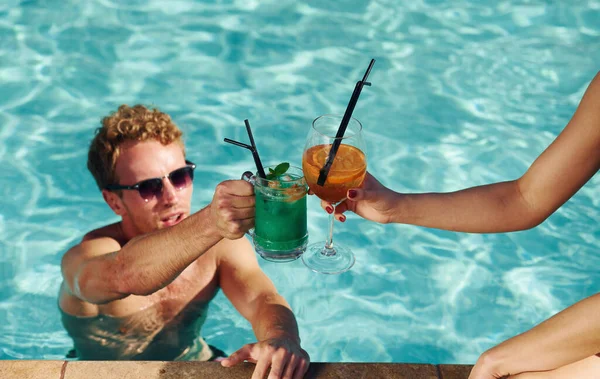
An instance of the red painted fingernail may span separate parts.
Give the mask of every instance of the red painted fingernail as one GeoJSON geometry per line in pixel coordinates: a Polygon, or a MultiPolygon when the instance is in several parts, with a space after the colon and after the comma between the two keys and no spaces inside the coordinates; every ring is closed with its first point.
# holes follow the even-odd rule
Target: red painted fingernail
{"type": "Polygon", "coordinates": [[[351,199],[355,198],[357,195],[357,191],[355,190],[349,190],[348,193],[348,197],[351,199]]]}
{"type": "Polygon", "coordinates": [[[342,215],[341,217],[340,215],[340,220],[341,222],[345,222],[346,221],[346,217],[342,215]]]}
{"type": "Polygon", "coordinates": [[[334,209],[330,206],[327,206],[326,208],[326,212],[330,214],[333,213],[334,209]]]}

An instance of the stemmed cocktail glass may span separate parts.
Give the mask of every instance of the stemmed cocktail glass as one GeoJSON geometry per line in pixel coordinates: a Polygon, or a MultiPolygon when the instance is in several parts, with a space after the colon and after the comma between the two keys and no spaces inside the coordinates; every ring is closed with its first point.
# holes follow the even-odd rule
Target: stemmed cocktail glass
{"type": "MultiPolygon", "coordinates": [[[[367,166],[364,142],[362,136],[362,124],[354,118],[349,119],[344,135],[340,137],[338,132],[343,116],[333,115],[323,115],[314,120],[306,142],[302,160],[302,168],[307,183],[312,192],[321,199],[331,203],[335,206],[345,199],[348,189],[358,187],[362,184],[365,177],[367,166]],[[322,180],[324,176],[322,171],[328,159],[332,148],[337,148],[323,184],[322,180]],[[320,175],[322,184],[318,183],[320,175]]],[[[329,230],[326,242],[314,243],[308,246],[302,257],[304,264],[312,270],[323,274],[338,274],[349,270],[355,262],[355,258],[351,250],[333,242],[334,213],[329,215],[329,230]]]]}

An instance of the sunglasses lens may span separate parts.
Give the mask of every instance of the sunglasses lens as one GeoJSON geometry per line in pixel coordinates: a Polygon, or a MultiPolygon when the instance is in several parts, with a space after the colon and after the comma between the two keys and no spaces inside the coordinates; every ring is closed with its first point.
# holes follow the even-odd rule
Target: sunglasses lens
{"type": "Polygon", "coordinates": [[[190,167],[186,167],[173,171],[170,175],[170,180],[174,187],[179,190],[184,188],[188,186],[192,183],[193,177],[193,169],[190,167]]]}
{"type": "Polygon", "coordinates": [[[150,179],[139,183],[138,191],[141,197],[145,200],[149,200],[154,197],[157,197],[161,194],[163,185],[161,179],[150,179]]]}

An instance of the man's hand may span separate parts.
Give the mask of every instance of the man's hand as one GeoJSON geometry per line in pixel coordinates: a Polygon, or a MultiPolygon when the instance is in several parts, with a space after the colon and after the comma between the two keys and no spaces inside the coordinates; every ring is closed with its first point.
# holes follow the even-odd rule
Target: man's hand
{"type": "Polygon", "coordinates": [[[310,358],[307,352],[300,347],[299,343],[292,339],[279,337],[265,340],[257,343],[244,345],[243,347],[221,362],[224,367],[230,367],[244,361],[252,362],[256,364],[252,379],[263,379],[270,368],[270,373],[267,379],[301,379],[309,368],[310,358]]]}
{"type": "MultiPolygon", "coordinates": [[[[346,218],[343,214],[345,211],[349,210],[366,219],[380,223],[388,223],[392,221],[392,217],[395,211],[396,204],[398,200],[397,193],[384,186],[376,179],[372,175],[367,172],[365,179],[360,188],[350,189],[347,194],[347,198],[338,205],[335,209],[335,217],[340,221],[344,222],[346,218]]],[[[321,201],[321,206],[329,213],[333,212],[333,205],[325,201],[321,201]]]]}
{"type": "Polygon", "coordinates": [[[242,237],[248,230],[254,226],[255,208],[255,199],[253,186],[249,183],[243,180],[229,180],[220,183],[216,188],[214,196],[210,206],[211,210],[211,216],[219,232],[224,238],[231,239],[237,239],[242,237]]]}

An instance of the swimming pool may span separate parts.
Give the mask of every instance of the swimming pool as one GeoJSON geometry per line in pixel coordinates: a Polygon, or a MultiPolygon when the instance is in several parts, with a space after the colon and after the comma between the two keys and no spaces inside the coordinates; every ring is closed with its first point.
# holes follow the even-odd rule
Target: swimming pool
{"type": "MultiPolygon", "coordinates": [[[[189,158],[198,164],[193,204],[196,210],[208,203],[218,181],[235,178],[254,164],[249,153],[222,143],[224,137],[245,141],[244,119],[249,118],[264,163],[289,160],[298,166],[310,121],[321,114],[343,112],[356,81],[360,79],[371,57],[377,61],[353,115],[365,126],[369,170],[385,184],[401,192],[444,191],[518,177],[567,123],[587,85],[597,71],[600,58],[600,0],[572,0],[569,5],[553,1],[454,1],[451,5],[435,0],[253,1],[130,1],[126,6],[115,0],[67,1],[51,8],[47,2],[7,0],[0,4],[0,261],[0,359],[61,359],[71,346],[56,309],[61,254],[91,229],[116,220],[102,199],[85,167],[88,142],[102,117],[122,103],[155,105],[168,112],[185,132],[189,158]]],[[[278,265],[261,260],[261,265],[296,311],[303,342],[313,361],[472,363],[483,350],[530,327],[558,311],[598,290],[600,179],[596,176],[572,199],[544,223],[531,231],[493,235],[454,233],[403,225],[379,225],[350,216],[344,224],[336,223],[335,239],[353,248],[357,261],[351,272],[336,277],[311,273],[299,261],[278,265]]],[[[220,294],[214,303],[203,333],[207,341],[230,353],[254,338],[248,324],[220,294]]],[[[311,242],[325,239],[327,218],[314,197],[309,200],[309,230],[311,242]]]]}

